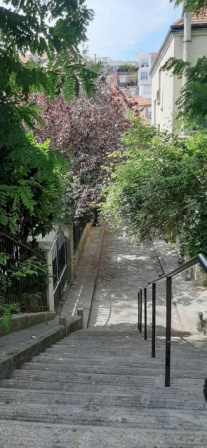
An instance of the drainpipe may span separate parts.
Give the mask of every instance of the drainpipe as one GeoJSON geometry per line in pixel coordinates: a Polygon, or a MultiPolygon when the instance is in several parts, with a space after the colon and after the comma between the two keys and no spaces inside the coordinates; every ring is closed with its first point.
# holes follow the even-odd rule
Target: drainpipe
{"type": "MultiPolygon", "coordinates": [[[[185,12],[184,10],[184,33],[183,52],[183,58],[184,62],[189,62],[190,60],[190,52],[191,34],[191,12],[185,12]]],[[[187,79],[185,74],[183,77],[183,86],[185,86],[187,79]]],[[[185,8],[186,1],[187,0],[184,0],[184,6],[185,8]]]]}
{"type": "MultiPolygon", "coordinates": [[[[191,33],[191,12],[186,12],[185,9],[186,4],[186,0],[184,0],[183,2],[183,6],[184,26],[184,32],[183,51],[183,61],[186,62],[190,62],[190,53],[191,33]]],[[[185,73],[184,73],[182,81],[182,86],[185,87],[187,81],[187,77],[185,73]]],[[[184,136],[188,135],[188,130],[184,128],[184,124],[183,122],[182,131],[182,135],[184,136]]]]}

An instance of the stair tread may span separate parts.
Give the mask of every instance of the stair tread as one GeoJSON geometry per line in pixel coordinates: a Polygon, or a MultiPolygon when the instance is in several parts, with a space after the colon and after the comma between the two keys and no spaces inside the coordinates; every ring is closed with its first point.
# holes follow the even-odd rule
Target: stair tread
{"type": "Polygon", "coordinates": [[[4,403],[0,400],[0,420],[11,420],[14,418],[19,421],[26,421],[52,423],[59,424],[66,423],[79,425],[108,426],[120,426],[121,423],[124,427],[133,427],[143,429],[159,429],[193,430],[206,430],[206,409],[193,411],[188,410],[158,409],[142,409],[134,407],[114,407],[87,405],[89,406],[56,404],[16,403],[4,403]]]}
{"type": "Polygon", "coordinates": [[[163,340],[157,343],[156,359],[151,359],[151,341],[145,343],[137,332],[107,330],[89,331],[75,333],[47,350],[42,354],[33,358],[32,362],[24,364],[21,370],[12,371],[11,379],[0,380],[0,446],[8,448],[26,448],[76,447],[79,440],[82,448],[107,448],[110,439],[110,447],[137,448],[137,442],[140,448],[172,448],[199,448],[206,445],[206,414],[207,408],[203,395],[203,383],[207,373],[204,349],[196,349],[181,341],[172,344],[172,371],[170,388],[164,388],[165,344],[163,340]]]}
{"type": "Polygon", "coordinates": [[[197,409],[202,410],[205,406],[203,395],[201,390],[195,395],[194,390],[181,393],[173,388],[169,389],[167,393],[163,393],[163,389],[159,389],[152,395],[149,390],[150,389],[138,391],[135,393],[131,394],[111,392],[99,393],[86,391],[83,393],[79,391],[55,391],[51,389],[46,390],[26,389],[20,388],[1,388],[1,402],[11,403],[20,402],[28,403],[27,402],[55,404],[90,406],[103,406],[124,407],[147,408],[158,409],[162,408],[171,409],[183,409],[188,410],[197,409]]]}
{"type": "MultiPolygon", "coordinates": [[[[163,374],[164,369],[164,365],[160,363],[153,363],[153,370],[152,367],[152,363],[145,363],[143,366],[139,364],[135,365],[121,365],[105,365],[87,364],[89,365],[82,364],[73,365],[75,364],[61,362],[61,372],[64,372],[72,374],[76,373],[78,369],[78,374],[103,374],[118,375],[143,376],[153,376],[163,374]]],[[[21,370],[34,372],[39,371],[45,371],[60,372],[60,362],[56,363],[54,361],[49,363],[45,360],[44,362],[29,363],[25,363],[21,370]]],[[[204,371],[199,367],[198,371],[195,365],[187,369],[183,366],[178,369],[174,370],[172,365],[172,376],[178,377],[182,377],[203,378],[205,375],[204,371]]]]}
{"type": "Polygon", "coordinates": [[[107,448],[110,440],[110,448],[117,448],[117,446],[128,448],[146,448],[159,446],[159,448],[172,448],[172,446],[176,448],[199,448],[206,446],[206,430],[197,430],[199,431],[162,429],[145,429],[123,428],[121,423],[119,428],[97,427],[87,425],[83,427],[79,425],[57,424],[50,424],[27,422],[9,422],[9,426],[7,420],[1,420],[0,425],[1,430],[0,437],[0,446],[8,448],[30,447],[35,448],[57,448],[57,446],[64,448],[74,447],[79,445],[83,448],[107,448]]]}

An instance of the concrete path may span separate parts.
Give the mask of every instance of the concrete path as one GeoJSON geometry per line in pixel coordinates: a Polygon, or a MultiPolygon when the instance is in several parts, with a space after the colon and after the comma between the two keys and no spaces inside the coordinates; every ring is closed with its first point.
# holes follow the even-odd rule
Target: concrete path
{"type": "MultiPolygon", "coordinates": [[[[164,273],[165,274],[178,267],[179,256],[176,250],[175,245],[169,246],[163,241],[159,241],[147,247],[130,242],[123,231],[112,233],[106,229],[104,234],[93,298],[93,304],[89,326],[94,327],[137,326],[137,293],[139,288],[144,286],[164,273]]],[[[196,333],[196,328],[197,312],[202,311],[207,318],[207,288],[195,286],[194,282],[190,280],[186,280],[186,273],[173,278],[173,297],[172,320],[172,328],[174,332],[183,332],[187,338],[196,333]]],[[[157,325],[160,331],[165,330],[166,300],[166,286],[164,281],[157,284],[157,304],[156,311],[157,325]]],[[[151,286],[148,289],[148,324],[151,325],[151,286]]]]}
{"type": "MultiPolygon", "coordinates": [[[[90,323],[90,327],[95,326],[105,326],[109,327],[116,326],[126,326],[137,325],[137,293],[139,288],[163,274],[162,270],[153,247],[148,247],[138,246],[129,241],[123,231],[112,233],[106,230],[104,235],[95,288],[90,323]]],[[[158,306],[163,304],[159,301],[158,306]]]]}
{"type": "MultiPolygon", "coordinates": [[[[186,333],[190,333],[189,342],[194,340],[194,334],[195,336],[195,340],[198,339],[196,335],[197,331],[196,324],[198,312],[203,312],[205,318],[207,318],[207,288],[202,285],[202,281],[199,281],[197,285],[195,280],[191,280],[191,269],[173,278],[172,288],[173,294],[173,309],[177,310],[182,327],[182,328],[186,333]]],[[[178,254],[176,244],[168,245],[163,241],[157,241],[153,244],[165,274],[178,267],[178,254]]],[[[203,273],[202,269],[198,266],[194,268],[194,273],[198,278],[203,273]]],[[[207,340],[205,336],[203,340],[207,340]]],[[[201,341],[203,338],[201,335],[201,341]]]]}
{"type": "Polygon", "coordinates": [[[92,227],[86,242],[86,244],[78,265],[75,278],[72,285],[69,289],[65,296],[65,301],[62,308],[61,315],[62,316],[74,317],[77,313],[78,308],[84,308],[84,328],[88,327],[89,318],[96,280],[103,240],[105,230],[104,226],[92,227]]]}

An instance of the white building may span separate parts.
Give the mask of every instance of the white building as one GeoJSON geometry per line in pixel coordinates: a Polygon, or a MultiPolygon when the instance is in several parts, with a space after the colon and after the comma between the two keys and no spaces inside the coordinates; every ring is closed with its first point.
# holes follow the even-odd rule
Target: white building
{"type": "MultiPolygon", "coordinates": [[[[141,48],[137,54],[138,68],[138,77],[139,95],[146,99],[151,103],[152,88],[151,87],[151,77],[150,73],[157,56],[157,53],[147,53],[143,51],[142,52],[141,48]]],[[[151,108],[149,108],[149,119],[151,119],[151,108]]]]}
{"type": "Polygon", "coordinates": [[[95,57],[96,62],[101,62],[103,65],[103,70],[108,74],[107,79],[108,83],[112,85],[117,86],[127,95],[131,97],[134,97],[138,95],[137,74],[137,65],[138,65],[136,61],[115,61],[107,57],[95,57]]]}
{"type": "MultiPolygon", "coordinates": [[[[169,58],[183,59],[184,25],[184,19],[183,17],[171,26],[169,31],[158,54],[158,56],[151,70],[152,88],[152,123],[161,130],[165,130],[172,132],[175,122],[175,118],[177,111],[176,101],[179,97],[182,86],[182,79],[178,79],[178,76],[173,76],[168,72],[161,71],[162,67],[169,58]]],[[[191,14],[191,41],[189,45],[188,59],[191,64],[196,64],[198,57],[207,56],[207,9],[203,8],[198,15],[194,14],[191,14]]]]}

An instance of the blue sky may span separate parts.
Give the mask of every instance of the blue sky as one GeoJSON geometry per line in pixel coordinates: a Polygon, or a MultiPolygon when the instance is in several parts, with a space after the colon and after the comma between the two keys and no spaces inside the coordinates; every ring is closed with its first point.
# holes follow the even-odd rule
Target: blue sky
{"type": "Polygon", "coordinates": [[[159,49],[172,23],[181,17],[182,11],[182,7],[174,8],[173,4],[166,0],[86,0],[86,3],[89,8],[93,9],[95,13],[95,17],[89,26],[87,35],[89,40],[86,45],[89,47],[89,53],[92,58],[95,53],[98,56],[108,56],[115,60],[134,60],[135,55],[139,49],[148,52],[157,52],[159,49]]]}

